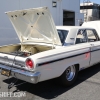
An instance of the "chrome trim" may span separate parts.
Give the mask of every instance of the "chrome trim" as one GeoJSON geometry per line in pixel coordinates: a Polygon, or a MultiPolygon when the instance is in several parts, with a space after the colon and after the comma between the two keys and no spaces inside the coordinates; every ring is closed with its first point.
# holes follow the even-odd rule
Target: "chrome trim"
{"type": "Polygon", "coordinates": [[[75,66],[73,65],[71,66],[69,66],[66,70],[66,78],[68,81],[72,81],[74,79],[76,72],[75,66]]]}
{"type": "Polygon", "coordinates": [[[34,83],[35,84],[36,82],[37,84],[41,75],[40,72],[29,72],[25,70],[21,69],[18,69],[4,65],[0,64],[0,71],[1,73],[2,69],[9,70],[11,70],[11,76],[12,76],[21,80],[23,80],[30,83],[34,83]]]}

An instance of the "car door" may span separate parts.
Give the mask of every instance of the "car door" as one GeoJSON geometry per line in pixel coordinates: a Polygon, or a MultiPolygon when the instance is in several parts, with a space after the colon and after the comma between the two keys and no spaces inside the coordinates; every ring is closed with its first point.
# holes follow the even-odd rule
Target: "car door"
{"type": "Polygon", "coordinates": [[[92,65],[99,62],[100,60],[100,43],[99,38],[95,30],[93,29],[86,29],[87,36],[88,40],[88,44],[89,42],[91,46],[91,56],[90,65],[92,65]]]}
{"type": "MultiPolygon", "coordinates": [[[[92,46],[88,43],[87,39],[86,29],[80,29],[77,34],[75,44],[81,46],[79,45],[83,45],[84,48],[85,43],[87,45],[88,44],[90,49],[91,47],[92,46]]],[[[87,52],[86,52],[81,60],[82,60],[81,64],[81,68],[88,67],[90,64],[90,51],[89,51],[87,52]]]]}

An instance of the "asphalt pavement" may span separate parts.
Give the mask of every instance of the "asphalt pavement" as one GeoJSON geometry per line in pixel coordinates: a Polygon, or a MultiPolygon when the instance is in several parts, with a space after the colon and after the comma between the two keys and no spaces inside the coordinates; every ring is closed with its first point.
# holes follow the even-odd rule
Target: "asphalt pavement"
{"type": "MultiPolygon", "coordinates": [[[[98,64],[82,71],[80,71],[78,77],[76,81],[72,86],[68,87],[64,87],[60,85],[54,80],[45,81],[37,84],[26,83],[22,85],[16,86],[14,86],[11,90],[10,88],[10,92],[15,92],[13,93],[20,92],[25,92],[26,94],[26,96],[24,97],[0,97],[0,100],[100,100],[100,64],[98,64]]],[[[0,92],[8,92],[8,84],[14,80],[15,79],[11,77],[8,79],[7,77],[0,75],[0,83],[1,89],[0,87],[0,92]]],[[[16,84],[22,83],[24,81],[18,81],[16,84]]]]}

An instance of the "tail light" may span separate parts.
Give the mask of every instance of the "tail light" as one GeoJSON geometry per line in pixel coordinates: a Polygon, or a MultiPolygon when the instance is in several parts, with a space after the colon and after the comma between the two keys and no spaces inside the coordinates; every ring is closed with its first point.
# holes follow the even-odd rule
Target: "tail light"
{"type": "Polygon", "coordinates": [[[34,64],[32,60],[31,59],[27,59],[26,62],[26,66],[30,69],[34,68],[34,64]]]}

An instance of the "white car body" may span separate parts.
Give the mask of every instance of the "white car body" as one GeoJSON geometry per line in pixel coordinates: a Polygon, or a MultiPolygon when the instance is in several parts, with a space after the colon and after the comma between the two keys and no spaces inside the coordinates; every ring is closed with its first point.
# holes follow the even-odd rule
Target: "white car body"
{"type": "MultiPolygon", "coordinates": [[[[55,27],[53,20],[49,11],[47,7],[43,7],[45,8],[32,9],[17,11],[11,12],[7,12],[7,16],[8,15],[15,30],[21,42],[21,44],[17,44],[5,46],[0,47],[0,64],[1,72],[3,75],[2,70],[10,70],[12,76],[19,79],[32,83],[36,83],[47,80],[59,77],[64,73],[66,69],[73,65],[78,66],[78,71],[91,66],[92,65],[100,62],[100,45],[99,36],[96,42],[88,42],[77,44],[76,43],[76,39],[77,35],[80,30],[94,30],[96,29],[92,28],[77,26],[59,26],[55,27]],[[58,35],[57,30],[64,30],[68,32],[68,35],[67,35],[63,45],[62,44],[58,35]],[[26,65],[27,59],[31,59],[31,60],[34,64],[33,68],[30,68],[26,65]],[[24,53],[25,51],[28,55],[29,56],[24,56],[20,54],[19,50],[24,53]],[[18,51],[17,53],[14,51],[18,51]]],[[[83,42],[88,40],[81,39],[83,42]]]]}
{"type": "Polygon", "coordinates": [[[100,38],[100,27],[99,29],[100,21],[99,20],[95,20],[97,21],[93,21],[85,22],[81,25],[84,27],[85,25],[85,27],[89,27],[94,28],[97,32],[100,38]]]}

